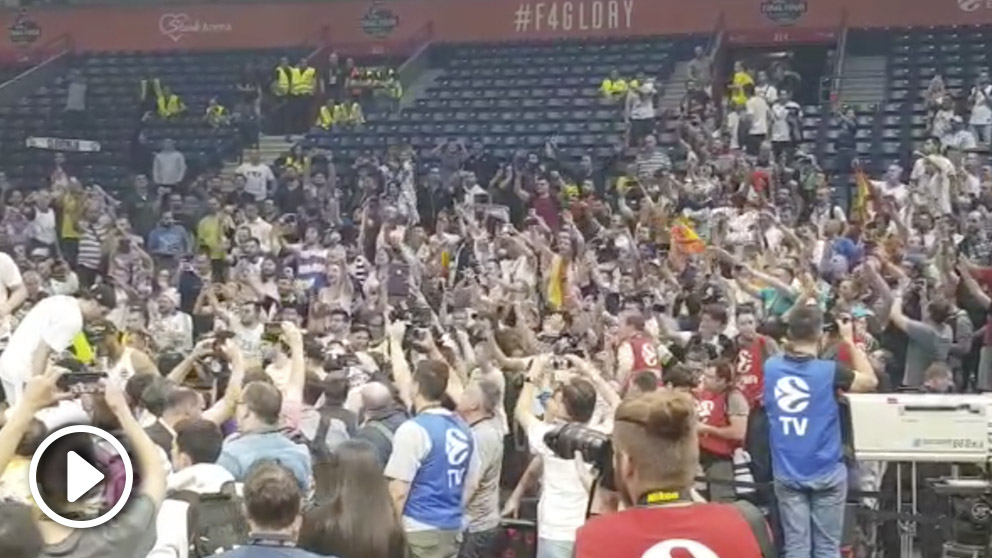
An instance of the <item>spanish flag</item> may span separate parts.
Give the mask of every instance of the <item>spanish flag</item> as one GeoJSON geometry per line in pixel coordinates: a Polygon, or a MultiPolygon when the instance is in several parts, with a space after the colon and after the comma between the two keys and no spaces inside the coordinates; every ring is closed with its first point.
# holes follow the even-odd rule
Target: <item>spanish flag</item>
{"type": "Polygon", "coordinates": [[[553,312],[563,308],[566,289],[567,275],[567,263],[564,258],[557,254],[553,256],[546,289],[546,294],[548,305],[553,312]]]}
{"type": "Polygon", "coordinates": [[[850,210],[851,220],[860,223],[866,223],[869,219],[869,206],[872,202],[872,190],[868,179],[863,170],[858,169],[855,174],[856,187],[850,210]]]}
{"type": "Polygon", "coordinates": [[[673,249],[688,254],[697,254],[705,251],[705,244],[692,227],[690,222],[683,217],[676,220],[671,229],[671,244],[673,249]]]}

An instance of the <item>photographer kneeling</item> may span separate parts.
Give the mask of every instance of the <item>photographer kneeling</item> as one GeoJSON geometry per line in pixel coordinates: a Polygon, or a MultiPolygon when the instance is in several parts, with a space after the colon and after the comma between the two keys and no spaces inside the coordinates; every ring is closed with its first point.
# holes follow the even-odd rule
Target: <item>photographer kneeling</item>
{"type": "Polygon", "coordinates": [[[591,519],[577,531],[575,558],[638,558],[644,556],[678,556],[678,551],[696,558],[770,558],[778,556],[771,544],[767,527],[757,509],[746,503],[729,504],[693,503],[691,492],[699,460],[699,446],[694,402],[689,394],[663,389],[626,400],[616,410],[612,439],[612,454],[598,461],[613,464],[613,481],[627,510],[591,519]]]}

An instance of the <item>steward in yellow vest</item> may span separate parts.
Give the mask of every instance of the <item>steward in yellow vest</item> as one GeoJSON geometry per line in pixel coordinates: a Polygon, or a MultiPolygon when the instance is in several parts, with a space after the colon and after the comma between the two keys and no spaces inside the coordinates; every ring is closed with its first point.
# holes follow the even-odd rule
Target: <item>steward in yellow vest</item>
{"type": "Polygon", "coordinates": [[[316,70],[312,67],[308,65],[307,61],[304,59],[299,62],[298,66],[291,68],[291,76],[290,93],[296,96],[313,95],[316,87],[316,70]]]}
{"type": "Polygon", "coordinates": [[[204,118],[208,124],[216,128],[228,122],[228,115],[227,110],[224,106],[220,105],[216,98],[211,98],[205,112],[204,118]]]}
{"type": "Polygon", "coordinates": [[[618,72],[614,70],[608,78],[604,79],[601,84],[600,91],[603,96],[609,98],[613,98],[618,97],[627,93],[629,85],[624,79],[619,76],[618,72]]]}
{"type": "Polygon", "coordinates": [[[329,100],[326,104],[321,106],[316,119],[315,124],[316,127],[324,130],[331,130],[335,122],[335,116],[336,108],[333,100],[329,100]]]}
{"type": "Polygon", "coordinates": [[[140,106],[145,110],[154,110],[156,101],[161,94],[161,83],[157,77],[152,79],[141,79],[139,86],[139,94],[140,106]]]}
{"type": "Polygon", "coordinates": [[[363,110],[360,104],[356,101],[352,101],[349,111],[348,120],[351,125],[361,125],[365,123],[364,115],[363,110]]]}
{"type": "Polygon", "coordinates": [[[180,98],[167,87],[161,87],[161,93],[157,99],[157,109],[159,117],[163,119],[169,119],[181,115],[186,111],[186,107],[180,98]]]}
{"type": "Polygon", "coordinates": [[[290,67],[287,57],[283,57],[275,70],[275,77],[272,84],[272,91],[275,96],[282,97],[289,94],[291,85],[291,76],[293,68],[290,67]]]}

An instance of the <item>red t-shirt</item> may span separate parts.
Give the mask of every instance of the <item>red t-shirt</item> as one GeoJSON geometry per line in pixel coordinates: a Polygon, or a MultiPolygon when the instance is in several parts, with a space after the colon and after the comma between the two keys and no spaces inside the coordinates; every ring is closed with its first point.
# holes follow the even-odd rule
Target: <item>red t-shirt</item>
{"type": "Polygon", "coordinates": [[[762,558],[761,549],[746,520],[736,508],[727,504],[703,503],[684,506],[637,508],[592,519],[578,530],[574,558],[762,558]]]}

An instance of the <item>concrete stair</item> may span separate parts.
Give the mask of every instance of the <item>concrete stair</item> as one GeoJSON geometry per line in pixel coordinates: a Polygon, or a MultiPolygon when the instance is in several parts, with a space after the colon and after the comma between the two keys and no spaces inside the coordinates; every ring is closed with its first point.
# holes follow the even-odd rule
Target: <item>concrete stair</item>
{"type": "Polygon", "coordinates": [[[663,91],[659,103],[659,108],[663,111],[677,111],[687,91],[688,69],[689,61],[681,61],[676,63],[674,68],[668,79],[663,83],[663,91]]]}
{"type": "Polygon", "coordinates": [[[444,70],[439,68],[429,68],[420,73],[414,82],[404,89],[402,98],[400,100],[400,110],[408,108],[414,105],[417,99],[423,97],[426,93],[428,88],[434,85],[439,77],[444,74],[444,70]]]}
{"type": "MultiPolygon", "coordinates": [[[[288,151],[294,143],[303,139],[302,135],[290,136],[291,141],[287,142],[287,137],[280,135],[261,135],[259,139],[259,150],[262,162],[272,165],[276,159],[288,151]]],[[[235,169],[241,164],[239,161],[226,161],[220,173],[220,176],[233,178],[235,169]]],[[[243,150],[241,160],[245,159],[248,151],[254,151],[251,149],[243,150]]]]}
{"type": "Polygon", "coordinates": [[[839,90],[839,101],[845,105],[868,106],[881,104],[885,99],[887,60],[885,56],[852,56],[846,58],[842,72],[839,90]]]}

